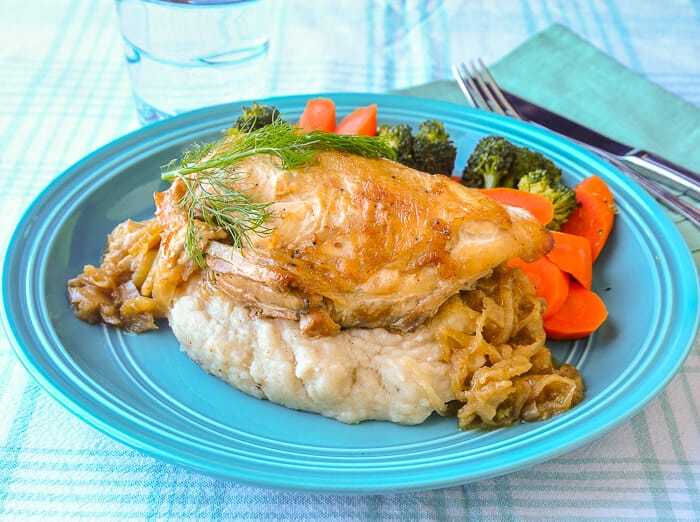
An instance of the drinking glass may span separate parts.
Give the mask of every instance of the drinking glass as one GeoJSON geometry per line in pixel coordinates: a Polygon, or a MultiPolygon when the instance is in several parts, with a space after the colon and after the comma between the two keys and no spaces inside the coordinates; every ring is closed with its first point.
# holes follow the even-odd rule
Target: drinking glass
{"type": "Polygon", "coordinates": [[[116,4],[132,88],[139,119],[144,124],[194,109],[239,100],[261,99],[267,92],[269,76],[266,65],[269,52],[270,17],[264,0],[116,0],[116,4]]]}

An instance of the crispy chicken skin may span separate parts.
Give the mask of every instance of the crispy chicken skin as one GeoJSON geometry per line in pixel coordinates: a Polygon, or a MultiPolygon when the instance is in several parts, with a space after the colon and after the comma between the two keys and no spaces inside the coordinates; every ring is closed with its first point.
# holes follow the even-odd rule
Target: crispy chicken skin
{"type": "MultiPolygon", "coordinates": [[[[271,203],[273,233],[250,236],[251,246],[238,249],[212,239],[205,249],[206,273],[211,284],[261,315],[299,320],[306,335],[328,335],[349,327],[383,327],[404,332],[415,328],[436,313],[441,304],[503,262],[517,256],[527,261],[543,256],[552,246],[551,235],[526,212],[504,206],[441,175],[428,175],[388,160],[371,159],[338,152],[323,152],[312,166],[290,170],[279,169],[270,156],[256,155],[235,166],[244,179],[242,188],[257,201],[271,203]]],[[[173,208],[183,184],[176,182],[167,192],[156,196],[158,215],[166,234],[181,234],[180,227],[168,227],[168,220],[181,220],[181,210],[173,208]]]]}

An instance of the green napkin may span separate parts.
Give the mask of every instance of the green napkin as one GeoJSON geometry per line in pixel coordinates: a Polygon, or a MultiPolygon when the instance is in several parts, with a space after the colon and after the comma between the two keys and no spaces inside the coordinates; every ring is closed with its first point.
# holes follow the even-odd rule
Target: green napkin
{"type": "MultiPolygon", "coordinates": [[[[497,81],[503,88],[626,144],[653,152],[696,172],[700,172],[700,109],[623,66],[563,26],[555,24],[532,37],[494,64],[489,64],[489,68],[497,81]]],[[[407,89],[403,93],[460,103],[467,103],[455,82],[444,81],[407,89]]],[[[465,61],[474,57],[464,56],[465,61]]]]}

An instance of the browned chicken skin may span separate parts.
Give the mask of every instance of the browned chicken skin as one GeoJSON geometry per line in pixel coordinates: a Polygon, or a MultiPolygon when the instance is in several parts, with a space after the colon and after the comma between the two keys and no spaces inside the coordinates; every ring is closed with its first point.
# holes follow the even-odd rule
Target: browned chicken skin
{"type": "MultiPolygon", "coordinates": [[[[424,174],[389,160],[379,160],[335,152],[324,152],[313,166],[291,170],[278,169],[270,157],[257,155],[235,166],[239,174],[244,174],[244,190],[257,201],[271,203],[273,233],[266,235],[251,235],[251,247],[236,249],[222,242],[210,241],[205,251],[206,268],[211,283],[242,304],[263,315],[299,320],[306,335],[330,335],[342,327],[385,327],[401,331],[411,330],[432,316],[449,297],[466,288],[506,260],[517,256],[532,261],[551,249],[551,235],[528,214],[517,209],[504,207],[475,190],[468,189],[444,176],[424,174]]],[[[183,184],[177,181],[167,192],[156,196],[159,218],[166,237],[173,233],[181,243],[180,227],[168,227],[169,220],[182,221],[182,211],[174,208],[183,184]]]]}

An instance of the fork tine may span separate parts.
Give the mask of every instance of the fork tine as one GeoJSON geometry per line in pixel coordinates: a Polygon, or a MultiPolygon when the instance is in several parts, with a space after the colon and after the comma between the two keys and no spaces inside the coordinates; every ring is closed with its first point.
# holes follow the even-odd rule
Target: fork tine
{"type": "MultiPolygon", "coordinates": [[[[472,99],[472,97],[470,93],[463,77],[462,73],[457,65],[452,65],[451,68],[452,74],[465,97],[469,101],[472,106],[476,106],[476,101],[472,99]]],[[[464,64],[462,62],[461,67],[464,68],[464,64]]]]}
{"type": "Polygon", "coordinates": [[[453,77],[454,76],[464,95],[474,108],[488,110],[490,110],[486,101],[482,96],[475,84],[465,64],[461,63],[459,68],[456,66],[452,66],[453,77]]]}
{"type": "Polygon", "coordinates": [[[505,107],[501,105],[498,97],[493,91],[490,86],[487,78],[483,76],[479,68],[471,61],[469,67],[463,63],[460,64],[461,69],[453,68],[453,73],[462,91],[471,103],[473,107],[506,116],[505,107]]]}
{"type": "Polygon", "coordinates": [[[452,66],[453,75],[457,81],[464,95],[470,102],[473,107],[523,120],[521,116],[508,101],[483,61],[479,57],[477,66],[474,62],[470,62],[471,70],[462,62],[459,67],[452,66]]]}
{"type": "Polygon", "coordinates": [[[524,120],[521,116],[510,103],[506,98],[502,91],[491,74],[489,70],[482,60],[479,57],[478,61],[481,74],[479,75],[484,77],[488,83],[491,92],[493,92],[501,108],[505,107],[505,112],[509,113],[509,115],[520,120],[524,120]]]}
{"type": "Polygon", "coordinates": [[[500,99],[496,96],[487,79],[482,72],[480,68],[475,65],[472,60],[471,65],[473,78],[475,83],[478,87],[479,90],[487,100],[489,111],[498,113],[503,116],[507,116],[505,109],[501,106],[500,99]]]}

